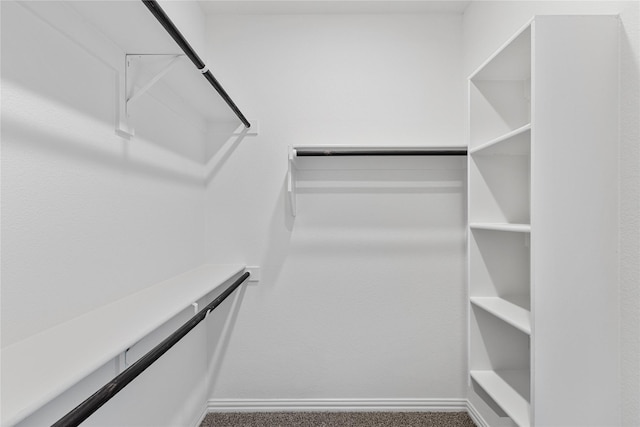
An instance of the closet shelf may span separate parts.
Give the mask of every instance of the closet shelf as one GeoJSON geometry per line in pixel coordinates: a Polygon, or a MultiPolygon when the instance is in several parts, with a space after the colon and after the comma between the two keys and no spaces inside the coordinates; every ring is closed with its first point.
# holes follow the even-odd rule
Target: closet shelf
{"type": "Polygon", "coordinates": [[[526,427],[530,426],[530,405],[528,400],[529,378],[529,374],[528,370],[503,370],[499,371],[487,370],[471,370],[470,375],[477,383],[504,411],[519,427],[526,427]],[[521,393],[526,394],[524,397],[521,393]]]}
{"type": "MultiPolygon", "coordinates": [[[[69,2],[68,6],[84,21],[91,25],[86,28],[92,28],[99,37],[108,39],[121,52],[123,68],[117,71],[125,78],[119,79],[121,86],[118,93],[119,103],[119,131],[133,135],[133,123],[129,123],[130,116],[145,106],[137,106],[142,93],[171,108],[179,108],[186,118],[197,118],[205,123],[239,123],[245,121],[244,125],[248,126],[246,119],[216,79],[208,70],[207,64],[203,62],[191,47],[188,37],[183,38],[184,52],[172,37],[181,33],[170,20],[166,31],[158,16],[164,14],[156,2],[127,1],[107,2],[69,2]],[[175,31],[169,32],[172,26],[175,31]]],[[[189,27],[181,30],[188,36],[189,27]]]]}
{"type": "Polygon", "coordinates": [[[237,264],[221,265],[206,264],[198,268],[157,284],[56,326],[2,349],[1,355],[3,367],[1,381],[3,400],[1,425],[14,425],[120,354],[167,321],[244,270],[245,266],[237,264]]]}
{"type": "Polygon", "coordinates": [[[292,148],[296,157],[325,156],[424,156],[438,156],[467,155],[467,147],[432,147],[410,146],[359,146],[324,145],[320,146],[296,146],[292,148]]]}
{"type": "Polygon", "coordinates": [[[498,297],[471,297],[470,300],[472,304],[488,312],[530,336],[531,330],[530,311],[505,299],[498,297]]]}
{"type": "Polygon", "coordinates": [[[501,231],[505,231],[527,233],[531,233],[531,225],[527,224],[500,223],[499,223],[470,223],[469,225],[471,229],[486,230],[501,231]]]}
{"type": "Polygon", "coordinates": [[[468,153],[467,146],[370,146],[358,145],[354,146],[344,145],[308,145],[306,146],[289,146],[288,155],[287,190],[292,216],[296,216],[296,170],[305,168],[314,163],[314,158],[340,157],[349,157],[362,156],[378,158],[384,156],[395,157],[398,162],[401,157],[419,156],[454,157],[465,157],[468,153]]]}
{"type": "Polygon", "coordinates": [[[470,149],[469,154],[474,155],[530,155],[531,128],[531,124],[529,123],[521,127],[472,149],[470,149]]]}

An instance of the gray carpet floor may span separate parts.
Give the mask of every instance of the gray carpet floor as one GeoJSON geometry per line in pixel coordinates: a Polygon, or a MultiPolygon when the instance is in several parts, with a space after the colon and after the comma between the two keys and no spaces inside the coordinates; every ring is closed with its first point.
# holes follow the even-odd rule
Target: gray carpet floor
{"type": "Polygon", "coordinates": [[[304,426],[335,427],[460,427],[476,427],[466,412],[259,412],[257,413],[209,413],[199,427],[300,427],[304,426]]]}

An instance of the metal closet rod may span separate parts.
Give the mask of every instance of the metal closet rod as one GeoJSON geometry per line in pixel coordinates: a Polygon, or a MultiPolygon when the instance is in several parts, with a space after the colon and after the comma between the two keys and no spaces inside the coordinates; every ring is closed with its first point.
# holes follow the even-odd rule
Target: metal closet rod
{"type": "Polygon", "coordinates": [[[467,156],[467,149],[411,149],[405,150],[383,149],[351,150],[335,150],[311,149],[307,150],[303,149],[296,149],[296,155],[304,157],[307,156],[388,156],[467,156]]]}
{"type": "Polygon", "coordinates": [[[231,109],[247,128],[251,127],[250,123],[213,75],[207,68],[205,64],[174,24],[161,7],[155,0],[141,0],[189,58],[203,75],[207,81],[211,84],[231,109]]]}
{"type": "Polygon", "coordinates": [[[219,296],[168,337],[91,396],[52,425],[52,427],[74,427],[79,425],[113,397],[158,359],[204,319],[213,310],[218,306],[238,287],[250,276],[250,272],[246,272],[236,280],[219,296]]]}

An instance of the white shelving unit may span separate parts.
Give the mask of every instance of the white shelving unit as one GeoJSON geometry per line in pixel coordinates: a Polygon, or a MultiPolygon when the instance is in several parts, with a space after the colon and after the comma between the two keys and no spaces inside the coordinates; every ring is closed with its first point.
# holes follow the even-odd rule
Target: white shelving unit
{"type": "Polygon", "coordinates": [[[154,330],[192,304],[213,291],[246,269],[243,265],[216,265],[206,264],[198,268],[155,285],[54,327],[2,349],[1,356],[3,366],[1,382],[2,388],[2,426],[14,425],[120,354],[154,330]]]}
{"type": "Polygon", "coordinates": [[[616,295],[617,177],[617,18],[612,16],[538,16],[520,30],[469,77],[469,145],[468,168],[469,190],[469,340],[470,400],[482,399],[495,414],[482,414],[488,420],[507,415],[517,426],[544,425],[617,425],[617,398],[607,391],[616,389],[617,327],[616,295]]]}

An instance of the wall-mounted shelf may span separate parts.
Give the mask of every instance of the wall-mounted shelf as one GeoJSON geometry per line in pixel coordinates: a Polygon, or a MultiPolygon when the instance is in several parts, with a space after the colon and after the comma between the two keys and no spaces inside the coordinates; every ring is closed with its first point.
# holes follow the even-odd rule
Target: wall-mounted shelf
{"type": "Polygon", "coordinates": [[[204,128],[211,123],[226,123],[243,122],[245,127],[250,127],[250,122],[244,116],[205,64],[169,18],[155,1],[127,1],[123,2],[68,2],[72,8],[123,52],[120,86],[118,95],[119,103],[119,116],[118,132],[133,136],[137,99],[141,95],[150,95],[166,105],[179,109],[182,113],[202,122],[204,128]]]}
{"type": "Polygon", "coordinates": [[[289,147],[288,158],[287,189],[292,215],[296,217],[296,173],[299,163],[298,158],[346,157],[369,156],[381,157],[382,156],[396,157],[417,156],[467,156],[467,147],[432,147],[410,146],[367,146],[325,145],[318,145],[316,146],[297,146],[289,147]]]}
{"type": "Polygon", "coordinates": [[[101,366],[113,359],[154,330],[189,306],[237,275],[246,268],[242,265],[205,265],[165,281],[49,329],[2,349],[2,415],[1,425],[7,426],[16,424],[93,372],[101,366]]]}

